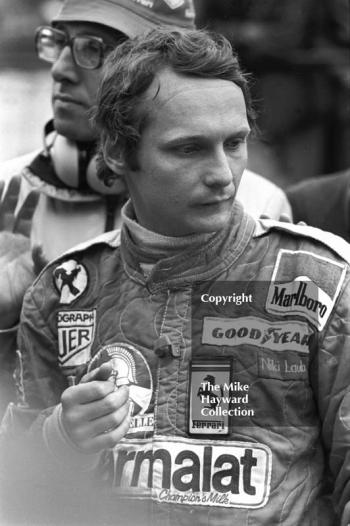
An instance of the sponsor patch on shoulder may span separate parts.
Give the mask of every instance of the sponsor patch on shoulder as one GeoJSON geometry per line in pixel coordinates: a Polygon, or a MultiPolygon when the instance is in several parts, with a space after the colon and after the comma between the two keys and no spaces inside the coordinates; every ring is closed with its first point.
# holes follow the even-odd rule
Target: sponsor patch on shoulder
{"type": "Polygon", "coordinates": [[[60,295],[60,304],[70,304],[80,297],[87,288],[88,284],[88,276],[86,268],[82,264],[75,260],[71,259],[64,262],[55,268],[53,272],[53,277],[55,286],[60,295]]]}
{"type": "Polygon", "coordinates": [[[268,500],[270,492],[272,453],[266,444],[234,441],[206,440],[156,436],[153,441],[123,439],[113,450],[114,460],[114,486],[118,493],[131,498],[149,498],[164,503],[196,506],[214,506],[224,508],[259,508],[264,506],[268,500]]]}
{"type": "Polygon", "coordinates": [[[68,366],[72,367],[82,365],[90,361],[91,347],[95,336],[96,320],[96,309],[92,310],[83,310],[59,311],[57,317],[58,340],[59,352],[59,364],[62,366],[68,366]]]}
{"type": "Polygon", "coordinates": [[[278,253],[266,302],[266,311],[282,316],[299,315],[306,319],[319,330],[323,329],[331,313],[340,291],[346,272],[346,265],[307,251],[293,251],[282,249],[278,253]]]}
{"type": "Polygon", "coordinates": [[[269,349],[282,352],[291,350],[304,353],[309,353],[309,349],[310,339],[313,333],[310,327],[307,323],[299,321],[275,322],[252,316],[233,318],[209,317],[204,317],[203,322],[202,343],[209,345],[236,347],[242,345],[252,345],[264,349],[269,349]]]}

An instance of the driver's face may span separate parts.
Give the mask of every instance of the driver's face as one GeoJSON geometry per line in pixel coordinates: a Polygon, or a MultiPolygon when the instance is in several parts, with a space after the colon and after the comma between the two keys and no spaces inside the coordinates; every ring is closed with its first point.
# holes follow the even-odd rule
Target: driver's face
{"type": "Polygon", "coordinates": [[[217,231],[228,222],[232,206],[247,160],[247,137],[250,130],[247,118],[245,102],[242,90],[233,82],[217,79],[205,79],[179,75],[168,69],[159,73],[148,90],[144,104],[148,117],[148,122],[142,134],[137,153],[138,168],[127,167],[126,180],[139,223],[150,230],[169,236],[176,236],[217,231]]]}

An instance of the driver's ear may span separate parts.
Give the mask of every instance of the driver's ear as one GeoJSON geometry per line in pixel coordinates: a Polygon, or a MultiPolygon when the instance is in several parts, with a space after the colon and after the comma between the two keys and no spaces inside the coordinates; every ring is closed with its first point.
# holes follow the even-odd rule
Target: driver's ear
{"type": "Polygon", "coordinates": [[[125,177],[127,170],[127,164],[125,160],[124,152],[118,143],[111,144],[107,138],[103,146],[103,154],[104,160],[106,164],[110,169],[113,173],[120,177],[125,177]]]}

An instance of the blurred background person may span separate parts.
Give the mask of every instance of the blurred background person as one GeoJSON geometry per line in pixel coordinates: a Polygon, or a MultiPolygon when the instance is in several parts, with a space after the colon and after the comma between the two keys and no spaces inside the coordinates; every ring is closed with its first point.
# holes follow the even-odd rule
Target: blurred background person
{"type": "MultiPolygon", "coordinates": [[[[159,24],[167,24],[185,27],[194,26],[194,13],[192,0],[183,0],[174,4],[163,0],[142,5],[134,0],[67,0],[63,3],[55,0],[36,0],[30,3],[23,0],[2,0],[0,7],[3,45],[0,54],[0,97],[0,150],[3,161],[0,165],[0,243],[2,251],[7,254],[0,271],[0,417],[13,394],[12,375],[15,355],[17,326],[24,292],[45,263],[78,243],[120,226],[120,208],[126,197],[125,190],[118,183],[108,189],[97,177],[95,162],[96,134],[90,124],[90,111],[95,101],[105,54],[120,42],[159,24]],[[34,269],[31,261],[31,248],[34,255],[34,269]],[[35,39],[34,47],[33,34],[39,24],[35,39]]],[[[240,198],[249,212],[256,216],[264,214],[277,218],[284,213],[290,214],[290,207],[284,192],[275,185],[258,175],[248,172],[243,179],[239,193],[240,198]]]]}
{"type": "Polygon", "coordinates": [[[233,43],[239,54],[242,66],[254,76],[253,96],[258,104],[258,124],[261,131],[260,140],[250,144],[250,168],[279,183],[284,187],[309,177],[345,169],[350,165],[350,129],[349,74],[350,70],[349,51],[349,0],[232,0],[195,0],[198,25],[208,27],[224,34],[233,43]]]}
{"type": "MultiPolygon", "coordinates": [[[[17,326],[24,293],[44,264],[75,245],[121,225],[120,208],[126,199],[125,188],[118,183],[108,187],[97,177],[96,158],[97,134],[90,122],[90,113],[95,102],[105,56],[121,42],[162,24],[189,27],[194,27],[194,15],[191,0],[186,0],[176,7],[162,1],[144,6],[132,0],[67,0],[63,3],[37,1],[28,6],[28,2],[14,1],[8,13],[5,8],[10,6],[6,1],[0,5],[10,30],[3,32],[6,43],[2,51],[2,59],[5,63],[11,57],[18,66],[24,63],[28,68],[22,79],[29,90],[24,89],[25,97],[17,101],[23,110],[18,128],[22,148],[27,152],[35,138],[35,150],[3,162],[0,166],[0,247],[6,258],[0,268],[0,415],[13,396],[12,375],[15,355],[17,326]],[[43,23],[48,15],[52,16],[51,25],[41,25],[36,32],[35,40],[37,56],[51,65],[51,78],[47,69],[39,73],[30,65],[38,62],[34,52],[33,33],[37,22],[43,23]],[[31,33],[29,46],[27,30],[22,37],[21,24],[17,20],[21,7],[31,33]],[[40,78],[46,78],[45,87],[52,83],[52,95],[40,91],[40,78]],[[45,124],[46,109],[51,97],[52,107],[49,114],[54,117],[45,124]],[[52,13],[52,7],[59,7],[59,12],[52,13]],[[34,268],[31,259],[31,249],[34,256],[34,268]]],[[[2,85],[9,94],[18,79],[11,69],[4,72],[2,85]]],[[[2,134],[0,144],[6,149],[7,142],[2,134]]],[[[6,111],[6,100],[0,106],[6,111]]]]}
{"type": "MultiPolygon", "coordinates": [[[[35,0],[29,3],[25,0],[2,0],[0,6],[2,37],[2,46],[0,53],[0,160],[6,160],[38,148],[42,140],[43,129],[45,124],[51,116],[50,94],[50,77],[44,63],[36,60],[33,45],[33,30],[37,25],[49,23],[61,4],[60,0],[35,0]]],[[[245,205],[248,212],[258,216],[264,214],[274,217],[278,217],[282,214],[290,215],[290,208],[285,195],[278,186],[274,186],[255,174],[248,171],[249,179],[245,176],[239,192],[239,198],[245,205]]],[[[4,175],[4,171],[13,172],[13,165],[10,161],[0,168],[0,177],[4,175]]]]}
{"type": "Polygon", "coordinates": [[[51,19],[57,12],[61,4],[60,0],[33,0],[29,2],[24,0],[0,0],[0,7],[0,153],[0,162],[40,147],[43,127],[45,123],[52,115],[50,99],[51,82],[49,72],[49,65],[39,61],[36,56],[34,47],[33,34],[36,27],[49,23],[51,19]]]}
{"type": "Polygon", "coordinates": [[[295,222],[302,221],[309,225],[314,226],[338,235],[350,242],[350,169],[339,172],[307,179],[292,186],[286,191],[291,205],[295,222]]]}

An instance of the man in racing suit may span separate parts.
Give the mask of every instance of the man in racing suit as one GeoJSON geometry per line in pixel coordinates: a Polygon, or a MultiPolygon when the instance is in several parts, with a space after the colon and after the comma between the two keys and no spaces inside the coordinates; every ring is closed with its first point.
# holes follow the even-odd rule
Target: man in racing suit
{"type": "MultiPolygon", "coordinates": [[[[120,226],[120,211],[125,198],[125,188],[117,184],[108,187],[99,181],[96,171],[96,134],[89,120],[89,113],[95,101],[97,89],[102,70],[100,60],[94,70],[88,65],[76,62],[68,45],[58,53],[57,49],[62,46],[62,29],[72,37],[75,32],[101,39],[108,50],[128,37],[132,37],[160,24],[175,25],[186,27],[194,26],[194,14],[191,1],[168,3],[163,0],[141,4],[135,0],[119,1],[66,0],[59,12],[53,19],[51,28],[41,28],[36,35],[37,53],[41,59],[53,61],[51,72],[53,83],[53,119],[45,127],[43,148],[0,164],[0,186],[6,182],[6,187],[0,197],[0,229],[4,228],[1,224],[1,215],[11,211],[13,219],[6,229],[29,237],[31,245],[37,256],[39,246],[43,254],[36,267],[44,266],[41,260],[49,261],[76,244],[94,237],[104,232],[120,226]],[[51,55],[54,47],[56,55],[51,55]]],[[[12,395],[8,392],[12,374],[17,326],[24,292],[33,280],[37,269],[33,270],[31,259],[26,252],[18,258],[16,252],[15,272],[2,264],[0,275],[2,294],[0,300],[0,385],[2,404],[12,395]],[[15,295],[11,285],[12,281],[17,282],[15,295]],[[17,277],[19,273],[26,277],[19,283],[17,277]]],[[[284,213],[290,214],[290,207],[283,191],[272,183],[258,175],[247,170],[241,187],[239,198],[256,218],[262,214],[277,218],[284,213]]],[[[7,237],[0,233],[0,244],[10,250],[7,237]]],[[[17,239],[18,244],[25,244],[25,240],[17,239]]],[[[0,417],[3,412],[0,405],[0,417]]]]}
{"type": "Polygon", "coordinates": [[[124,43],[109,57],[95,117],[101,129],[104,158],[117,178],[124,178],[132,199],[123,208],[123,227],[72,250],[49,265],[26,295],[19,337],[18,406],[10,406],[2,433],[24,434],[27,448],[40,459],[36,477],[49,470],[69,487],[71,514],[77,489],[89,489],[88,498],[78,497],[80,514],[88,508],[90,523],[140,525],[239,525],[328,526],[349,523],[349,361],[347,356],[350,317],[349,244],[316,229],[264,220],[254,221],[234,198],[247,160],[246,140],[253,121],[247,83],[227,40],[196,31],[154,30],[150,35],[124,43]],[[93,480],[93,493],[87,479],[93,480]]]}
{"type": "MultiPolygon", "coordinates": [[[[194,14],[191,1],[182,2],[177,6],[170,6],[162,0],[156,4],[143,5],[133,0],[65,0],[50,26],[38,28],[35,41],[38,57],[51,63],[53,119],[44,127],[44,147],[0,164],[0,244],[4,251],[12,255],[11,265],[2,263],[0,273],[0,418],[6,402],[13,396],[12,379],[17,328],[24,292],[32,282],[39,267],[43,267],[45,263],[78,243],[120,226],[120,209],[126,199],[124,185],[103,185],[97,177],[96,159],[97,135],[90,123],[90,112],[95,102],[104,58],[107,53],[126,38],[131,38],[161,24],[188,27],[194,27],[194,14]],[[2,222],[2,216],[11,216],[11,221],[2,222]],[[31,257],[31,248],[35,262],[35,269],[31,257]],[[18,280],[18,275],[22,275],[25,279],[18,280]],[[21,239],[20,234],[24,235],[28,239],[21,239]],[[23,252],[22,247],[27,245],[27,250],[23,252]],[[17,249],[12,253],[14,244],[17,249]]],[[[281,190],[272,187],[271,199],[281,190]]]]}

